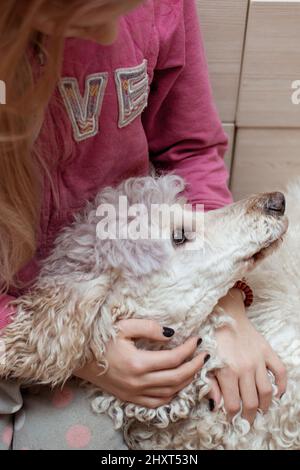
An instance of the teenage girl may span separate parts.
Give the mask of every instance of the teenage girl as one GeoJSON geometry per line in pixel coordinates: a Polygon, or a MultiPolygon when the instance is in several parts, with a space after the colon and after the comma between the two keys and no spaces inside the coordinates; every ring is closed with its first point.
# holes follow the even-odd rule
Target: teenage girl
{"type": "MultiPolygon", "coordinates": [[[[158,170],[172,171],[186,178],[188,202],[205,204],[206,210],[212,210],[231,202],[223,158],[227,142],[213,102],[194,0],[26,0],[2,0],[0,22],[0,79],[5,81],[7,90],[6,105],[0,105],[0,281],[3,295],[0,299],[0,325],[3,329],[13,316],[8,301],[25,291],[38,273],[40,261],[48,254],[57,233],[101,188],[118,183],[131,176],[147,175],[150,160],[158,170]]],[[[0,445],[4,448],[60,449],[69,448],[124,448],[120,434],[113,430],[109,419],[93,415],[88,408],[88,403],[75,382],[70,382],[63,391],[51,391],[44,387],[36,393],[31,389],[21,393],[15,384],[2,382],[0,386],[0,445]],[[12,415],[18,411],[13,424],[12,415]]],[[[109,365],[108,372],[100,377],[96,363],[90,363],[74,374],[127,401],[154,408],[169,402],[177,392],[191,382],[194,375],[203,365],[205,353],[190,359],[196,349],[198,338],[192,338],[167,354],[138,351],[130,339],[140,337],[167,342],[175,331],[151,321],[123,320],[119,338],[108,346],[106,355],[109,365]]],[[[229,420],[243,406],[243,416],[252,423],[258,410],[266,411],[270,405],[272,390],[267,371],[271,370],[275,376],[279,395],[285,392],[286,378],[284,365],[247,318],[241,292],[233,288],[220,303],[235,320],[234,327],[222,327],[217,334],[219,353],[228,366],[216,373],[208,403],[213,412],[223,396],[229,420]]]]}

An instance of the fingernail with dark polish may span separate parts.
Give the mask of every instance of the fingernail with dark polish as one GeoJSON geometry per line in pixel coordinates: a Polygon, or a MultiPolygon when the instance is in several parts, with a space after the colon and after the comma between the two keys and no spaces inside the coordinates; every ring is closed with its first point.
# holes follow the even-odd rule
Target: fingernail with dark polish
{"type": "Polygon", "coordinates": [[[197,342],[197,347],[200,346],[202,342],[202,338],[199,338],[197,342]]]}
{"type": "Polygon", "coordinates": [[[207,354],[204,359],[204,364],[207,363],[211,356],[208,354],[207,354]]]}
{"type": "Polygon", "coordinates": [[[167,327],[163,327],[163,335],[168,338],[169,338],[173,336],[175,332],[172,328],[167,327]]]}
{"type": "Polygon", "coordinates": [[[215,401],[213,399],[209,399],[209,410],[212,412],[214,410],[215,406],[215,401]]]}
{"type": "Polygon", "coordinates": [[[285,394],[284,392],[280,397],[281,400],[285,394]]]}

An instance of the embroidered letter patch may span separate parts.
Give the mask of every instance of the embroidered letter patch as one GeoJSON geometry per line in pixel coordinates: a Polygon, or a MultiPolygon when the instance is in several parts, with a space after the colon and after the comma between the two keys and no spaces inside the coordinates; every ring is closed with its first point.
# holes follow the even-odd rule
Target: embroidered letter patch
{"type": "Polygon", "coordinates": [[[118,125],[120,129],[130,124],[138,115],[140,115],[147,105],[148,98],[149,80],[147,72],[147,62],[145,59],[142,64],[136,67],[119,69],[115,72],[115,79],[117,87],[119,103],[119,120],[118,125]]]}
{"type": "Polygon", "coordinates": [[[97,134],[99,127],[99,116],[101,111],[104,95],[108,80],[108,73],[95,73],[97,74],[90,75],[86,78],[84,94],[82,98],[79,88],[78,81],[74,78],[62,78],[59,84],[59,88],[69,114],[72,123],[75,140],[79,142],[97,134]]]}

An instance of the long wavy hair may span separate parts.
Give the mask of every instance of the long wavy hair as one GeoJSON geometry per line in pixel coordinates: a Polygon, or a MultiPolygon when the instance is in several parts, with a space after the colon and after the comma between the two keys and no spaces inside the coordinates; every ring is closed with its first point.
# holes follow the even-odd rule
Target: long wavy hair
{"type": "Polygon", "coordinates": [[[63,55],[65,31],[71,21],[80,14],[81,10],[87,7],[87,3],[99,6],[99,0],[71,0],[67,2],[60,0],[28,0],[20,2],[19,0],[1,0],[0,23],[0,79],[6,83],[6,105],[0,105],[0,290],[4,291],[17,283],[17,273],[35,253],[40,215],[40,207],[43,173],[47,165],[39,151],[36,139],[43,122],[48,103],[54,92],[60,73],[63,55]],[[45,37],[35,29],[37,15],[42,15],[49,11],[49,3],[53,14],[50,20],[55,22],[55,35],[45,37]]]}

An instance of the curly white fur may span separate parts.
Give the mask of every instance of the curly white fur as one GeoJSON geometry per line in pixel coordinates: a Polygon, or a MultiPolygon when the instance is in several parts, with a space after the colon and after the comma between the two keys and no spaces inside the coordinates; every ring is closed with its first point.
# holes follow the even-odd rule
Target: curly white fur
{"type": "MultiPolygon", "coordinates": [[[[7,351],[0,358],[0,376],[14,378],[26,383],[63,384],[75,370],[94,357],[104,368],[108,365],[102,360],[107,342],[117,334],[116,322],[122,318],[151,318],[176,329],[176,334],[168,347],[173,347],[192,335],[203,337],[202,349],[210,352],[212,357],[192,383],[177,395],[170,405],[153,410],[122,402],[97,390],[90,390],[94,412],[108,412],[117,427],[123,427],[126,440],[131,448],[150,449],[300,449],[300,316],[298,308],[300,290],[298,277],[300,213],[298,206],[300,199],[300,182],[289,189],[288,200],[291,228],[281,249],[265,260],[254,270],[252,255],[276,241],[286,229],[286,219],[266,215],[263,207],[269,195],[255,196],[226,208],[206,214],[204,227],[205,241],[203,250],[201,234],[182,247],[174,247],[171,240],[99,240],[96,235],[97,216],[96,211],[99,205],[109,203],[117,207],[119,195],[126,195],[129,205],[144,203],[149,209],[152,204],[174,204],[185,186],[180,178],[170,175],[159,178],[146,177],[127,180],[116,189],[109,188],[101,192],[71,226],[62,231],[51,254],[45,262],[35,285],[28,294],[16,301],[17,313],[14,322],[1,334],[7,351]],[[286,364],[289,374],[288,391],[280,401],[274,398],[270,411],[266,415],[259,414],[252,428],[239,414],[230,425],[222,408],[216,413],[210,413],[204,398],[210,388],[208,372],[223,365],[216,355],[215,329],[230,321],[226,314],[215,307],[219,299],[246,273],[255,291],[255,302],[249,313],[258,330],[262,332],[286,364]]],[[[146,343],[139,343],[142,348],[154,347],[146,343]]]]}

